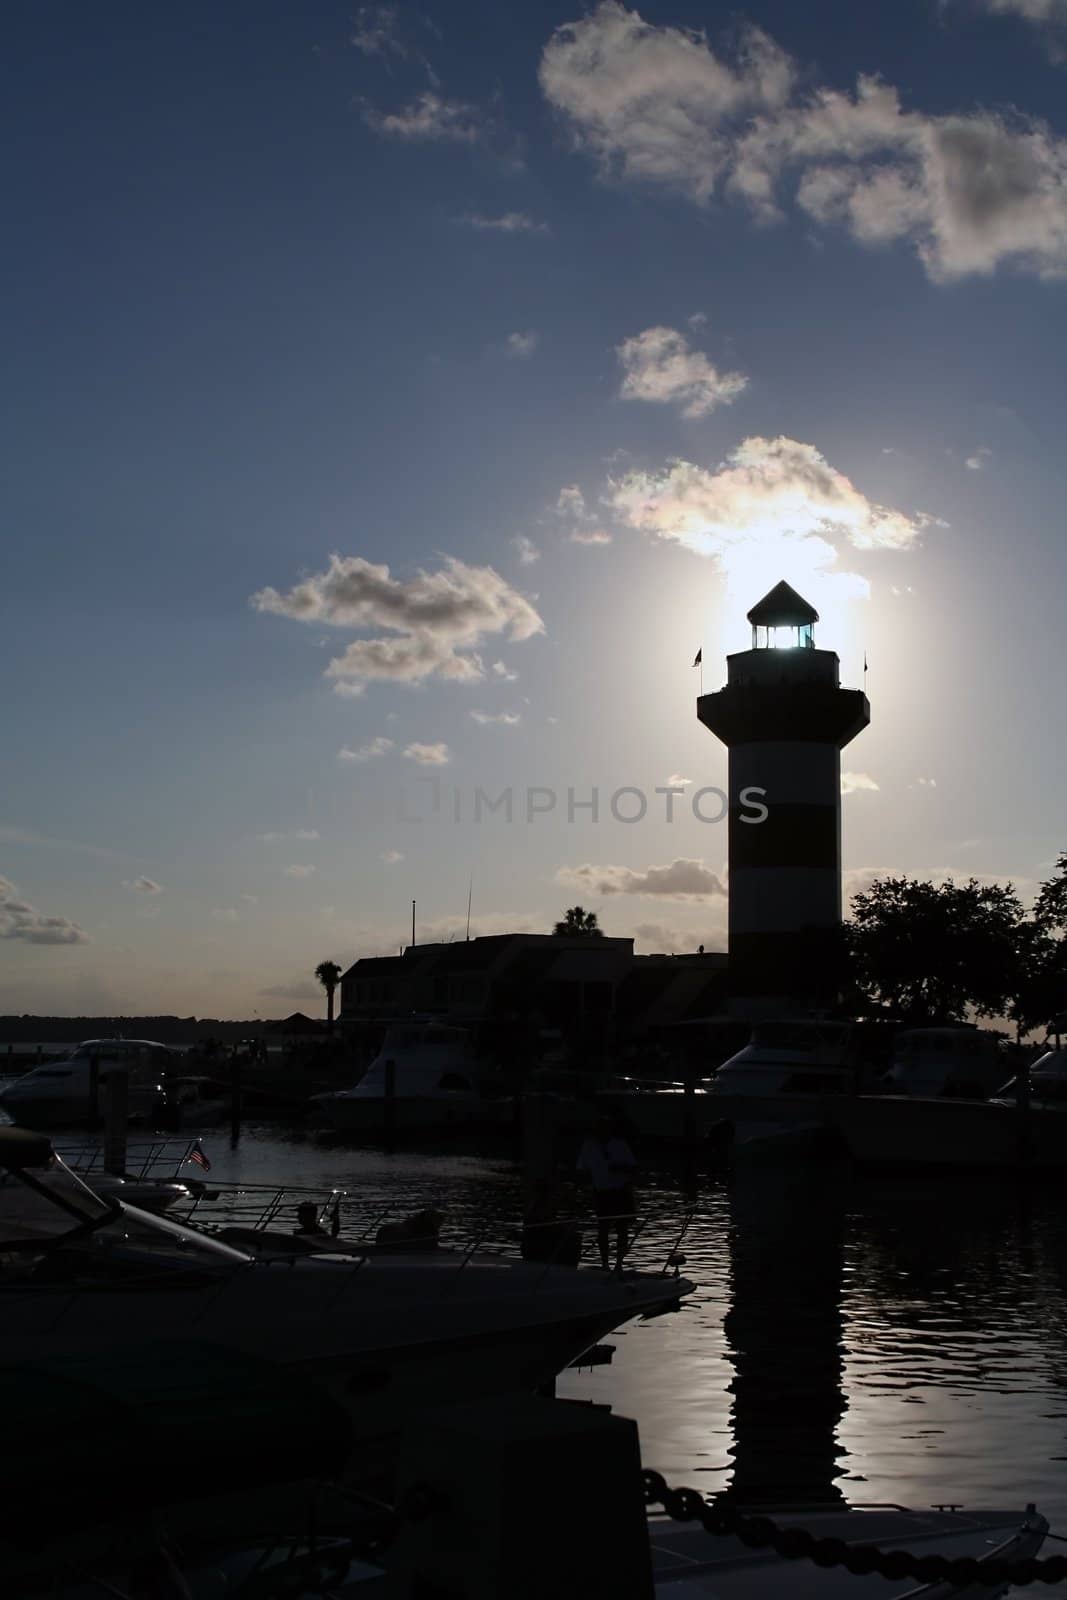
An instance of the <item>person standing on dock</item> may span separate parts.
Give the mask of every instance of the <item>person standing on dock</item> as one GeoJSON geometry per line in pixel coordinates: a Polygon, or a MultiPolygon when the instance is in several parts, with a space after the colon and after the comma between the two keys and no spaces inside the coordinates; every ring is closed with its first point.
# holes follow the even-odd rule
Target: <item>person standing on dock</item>
{"type": "Polygon", "coordinates": [[[578,1159],[578,1172],[592,1187],[594,1206],[598,1220],[598,1246],[603,1268],[609,1269],[611,1233],[614,1229],[616,1240],[616,1272],[621,1272],[636,1211],[633,1186],[638,1164],[617,1118],[605,1114],[597,1118],[596,1131],[583,1142],[578,1159]]]}

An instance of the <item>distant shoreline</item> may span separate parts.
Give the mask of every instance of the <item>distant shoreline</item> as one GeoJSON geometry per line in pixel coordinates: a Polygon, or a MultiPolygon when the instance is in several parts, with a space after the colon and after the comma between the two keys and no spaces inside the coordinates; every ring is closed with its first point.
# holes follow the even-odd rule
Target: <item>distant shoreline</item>
{"type": "Polygon", "coordinates": [[[19,1016],[0,1016],[0,1053],[5,1053],[9,1044],[21,1049],[34,1048],[40,1043],[45,1053],[86,1039],[123,1037],[149,1039],[164,1044],[191,1045],[210,1036],[228,1045],[249,1038],[258,1038],[269,1024],[270,1018],[238,1021],[207,1018],[164,1016],[108,1017],[99,1016],[52,1017],[23,1015],[19,1016]]]}

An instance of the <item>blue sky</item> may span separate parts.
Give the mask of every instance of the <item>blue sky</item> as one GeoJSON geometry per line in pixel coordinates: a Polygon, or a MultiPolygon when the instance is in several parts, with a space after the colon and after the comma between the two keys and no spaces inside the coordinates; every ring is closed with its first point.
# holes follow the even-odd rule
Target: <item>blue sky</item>
{"type": "Polygon", "coordinates": [[[723,944],[726,829],[693,816],[693,790],[725,782],[725,754],[695,720],[693,654],[703,647],[705,689],[717,688],[751,602],[786,575],[821,609],[817,643],[840,651],[844,681],[859,684],[866,652],[872,725],[846,753],[845,864],[850,886],[879,870],[1011,878],[1029,893],[1061,849],[1064,337],[1067,290],[1067,8],[1057,0],[765,3],[729,13],[660,0],[646,5],[206,6],[40,5],[12,20],[7,57],[7,507],[0,656],[7,688],[0,849],[0,1009],[270,1015],[313,1000],[313,965],[399,946],[417,896],[420,938],[462,932],[472,877],[475,931],[544,927],[577,899],[644,950],[723,944]],[[514,818],[471,815],[476,787],[514,790],[514,818]],[[650,798],[641,823],[616,821],[609,797],[624,785],[650,798]],[[530,787],[558,795],[553,811],[524,820],[530,787]],[[685,778],[672,823],[654,788],[685,778]],[[597,788],[601,815],[566,810],[597,788]]]}

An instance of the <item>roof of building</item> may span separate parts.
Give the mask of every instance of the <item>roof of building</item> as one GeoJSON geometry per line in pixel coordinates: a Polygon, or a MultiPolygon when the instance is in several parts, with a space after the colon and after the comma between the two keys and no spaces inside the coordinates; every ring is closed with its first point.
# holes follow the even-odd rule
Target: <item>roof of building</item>
{"type": "Polygon", "coordinates": [[[770,590],[747,614],[750,623],[763,626],[800,625],[817,622],[818,612],[786,582],[782,580],[770,590]]]}

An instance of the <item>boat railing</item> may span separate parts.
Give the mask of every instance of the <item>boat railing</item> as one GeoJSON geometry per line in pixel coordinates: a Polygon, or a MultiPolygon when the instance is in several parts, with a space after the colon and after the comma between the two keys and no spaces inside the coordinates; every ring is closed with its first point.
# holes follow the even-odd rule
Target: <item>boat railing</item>
{"type": "MultiPolygon", "coordinates": [[[[181,1171],[191,1160],[200,1140],[177,1137],[161,1136],[147,1141],[132,1141],[127,1143],[124,1176],[141,1180],[151,1178],[161,1182],[189,1181],[189,1173],[181,1171]]],[[[98,1140],[89,1138],[79,1141],[53,1140],[53,1148],[69,1168],[83,1178],[105,1172],[105,1148],[98,1140]]]]}

